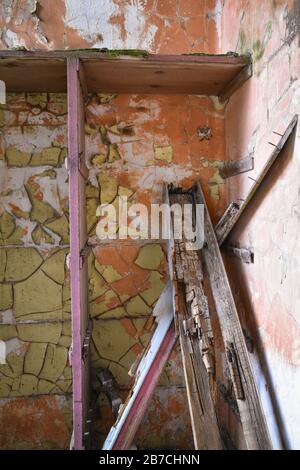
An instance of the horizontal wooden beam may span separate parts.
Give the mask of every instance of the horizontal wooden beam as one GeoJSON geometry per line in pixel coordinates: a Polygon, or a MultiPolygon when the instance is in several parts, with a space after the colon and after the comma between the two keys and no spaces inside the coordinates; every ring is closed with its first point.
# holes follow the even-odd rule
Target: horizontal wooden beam
{"type": "Polygon", "coordinates": [[[84,96],[87,92],[126,93],[166,94],[171,93],[217,95],[240,74],[243,69],[248,67],[250,59],[244,56],[230,55],[157,55],[143,53],[139,55],[131,51],[104,51],[76,50],[73,51],[0,51],[0,79],[5,82],[7,92],[67,92],[67,84],[66,61],[74,59],[80,60],[81,64],[80,78],[84,96]],[[84,68],[85,80],[81,80],[84,68]]]}

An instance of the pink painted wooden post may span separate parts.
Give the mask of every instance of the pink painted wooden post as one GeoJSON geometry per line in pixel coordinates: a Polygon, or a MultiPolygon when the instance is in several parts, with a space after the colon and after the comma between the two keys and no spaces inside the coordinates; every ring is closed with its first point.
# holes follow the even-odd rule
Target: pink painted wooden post
{"type": "Polygon", "coordinates": [[[82,92],[80,84],[79,73],[80,62],[78,58],[72,57],[67,59],[68,85],[68,144],[69,196],[70,224],[70,267],[71,289],[72,333],[72,343],[71,358],[73,385],[73,439],[72,448],[77,450],[84,449],[83,437],[87,413],[88,397],[87,382],[88,368],[87,359],[84,359],[84,344],[87,333],[88,322],[87,299],[87,263],[83,261],[81,254],[86,242],[85,187],[85,181],[81,169],[81,161],[84,156],[84,108],[82,92]]]}

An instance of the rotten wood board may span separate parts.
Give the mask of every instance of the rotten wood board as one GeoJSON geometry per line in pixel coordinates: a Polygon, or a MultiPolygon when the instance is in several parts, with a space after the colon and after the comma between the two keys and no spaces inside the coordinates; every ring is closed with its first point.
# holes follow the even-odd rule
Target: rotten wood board
{"type": "Polygon", "coordinates": [[[215,410],[210,387],[209,375],[205,364],[202,357],[203,355],[200,346],[199,339],[196,335],[186,331],[183,317],[188,318],[184,313],[186,310],[186,301],[182,286],[177,290],[178,300],[178,320],[179,334],[183,367],[188,401],[193,435],[195,450],[222,450],[222,444],[215,410]]]}
{"type": "MultiPolygon", "coordinates": [[[[222,450],[222,443],[210,386],[214,370],[214,358],[213,335],[207,298],[203,288],[203,280],[202,263],[198,250],[193,249],[183,233],[183,239],[179,240],[172,238],[169,244],[174,248],[168,250],[169,258],[170,276],[173,282],[175,324],[179,333],[183,367],[195,449],[200,450],[222,450]]],[[[168,199],[169,203],[181,206],[183,215],[183,205],[193,203],[192,194],[170,193],[168,199]]],[[[170,233],[174,232],[171,223],[170,233]]],[[[173,225],[175,215],[173,214],[173,225]]]]}
{"type": "Polygon", "coordinates": [[[215,230],[216,236],[220,247],[222,244],[236,225],[241,216],[250,203],[256,193],[271,170],[272,167],[288,139],[296,127],[298,120],[298,115],[295,115],[282,136],[281,137],[279,143],[274,148],[274,150],[261,171],[259,175],[254,182],[244,201],[241,204],[237,201],[231,202],[221,218],[216,225],[215,230]]]}
{"type": "Polygon", "coordinates": [[[265,418],[252,369],[243,333],[234,301],[220,251],[200,183],[198,183],[194,193],[195,203],[204,204],[205,214],[204,228],[205,236],[205,245],[201,251],[210,282],[211,287],[224,344],[226,349],[227,359],[235,392],[245,439],[248,450],[272,449],[272,446],[265,418]]]}

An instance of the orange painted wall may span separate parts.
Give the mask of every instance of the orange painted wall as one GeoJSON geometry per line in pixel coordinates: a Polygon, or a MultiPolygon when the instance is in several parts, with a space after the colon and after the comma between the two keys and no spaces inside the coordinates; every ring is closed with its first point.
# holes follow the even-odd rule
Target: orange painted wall
{"type": "MultiPolygon", "coordinates": [[[[274,446],[300,448],[300,409],[297,398],[300,381],[299,359],[300,355],[299,278],[299,210],[300,204],[299,159],[299,123],[297,130],[280,156],[280,160],[274,170],[253,202],[255,207],[250,208],[240,221],[239,228],[232,235],[231,240],[243,246],[253,246],[255,260],[253,265],[245,265],[228,258],[228,269],[231,274],[231,281],[245,327],[255,340],[256,346],[255,354],[251,355],[273,438],[274,446]]],[[[299,113],[299,75],[300,70],[299,51],[299,27],[300,1],[290,1],[238,2],[230,0],[225,2],[222,17],[222,47],[240,52],[251,52],[253,56],[253,76],[230,100],[226,108],[225,118],[226,126],[226,149],[227,159],[241,158],[254,151],[255,169],[249,173],[231,178],[227,186],[227,196],[229,201],[236,198],[244,198],[256,177],[274,149],[280,138],[274,131],[282,134],[295,114],[299,113]]]]}

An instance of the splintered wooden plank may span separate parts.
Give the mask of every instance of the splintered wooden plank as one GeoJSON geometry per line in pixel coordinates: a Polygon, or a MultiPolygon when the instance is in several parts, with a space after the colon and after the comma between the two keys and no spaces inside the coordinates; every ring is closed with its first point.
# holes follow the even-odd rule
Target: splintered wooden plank
{"type": "MultiPolygon", "coordinates": [[[[214,373],[214,358],[213,335],[207,298],[203,286],[203,278],[202,263],[198,250],[193,249],[183,233],[183,240],[174,240],[173,234],[169,244],[172,249],[168,250],[169,258],[170,276],[173,286],[175,320],[180,339],[182,359],[188,401],[195,448],[201,450],[222,450],[222,444],[210,387],[210,378],[214,373]]],[[[168,202],[181,207],[183,215],[185,203],[193,205],[192,194],[170,193],[168,202]]],[[[171,225],[171,235],[174,232],[171,225]]],[[[173,215],[173,225],[175,220],[173,215]]]]}
{"type": "Polygon", "coordinates": [[[204,205],[205,211],[204,229],[205,235],[205,244],[202,250],[202,255],[208,274],[224,344],[226,351],[229,368],[238,406],[245,439],[248,450],[271,449],[271,443],[268,430],[256,385],[241,326],[218,244],[201,187],[199,182],[194,193],[195,202],[204,205]]]}
{"type": "MultiPolygon", "coordinates": [[[[180,341],[183,367],[191,421],[195,450],[222,450],[222,444],[210,388],[209,378],[207,370],[203,361],[199,347],[199,339],[192,336],[188,336],[184,330],[184,326],[182,319],[178,319],[180,341]]],[[[182,292],[178,292],[179,300],[179,308],[181,313],[186,309],[185,300],[182,292]]]]}
{"type": "Polygon", "coordinates": [[[145,350],[135,372],[135,382],[124,405],[120,409],[118,418],[116,422],[112,427],[107,437],[103,446],[103,450],[128,450],[131,446],[138,428],[149,405],[150,400],[156,385],[177,340],[177,335],[175,331],[172,298],[172,287],[170,281],[165,288],[155,306],[153,313],[156,320],[156,328],[148,346],[145,350]]]}
{"type": "Polygon", "coordinates": [[[89,337],[87,299],[87,263],[82,262],[81,253],[85,246],[86,238],[85,195],[85,181],[80,171],[80,160],[84,155],[84,113],[83,100],[79,78],[79,60],[75,58],[70,58],[67,65],[68,73],[68,141],[69,153],[68,157],[69,185],[70,229],[70,273],[71,295],[72,339],[71,361],[73,384],[73,440],[71,447],[77,450],[84,449],[83,438],[87,413],[89,392],[88,387],[88,343],[89,337]]]}
{"type": "Polygon", "coordinates": [[[297,125],[298,120],[298,116],[296,114],[281,137],[279,143],[274,148],[274,150],[259,175],[256,179],[243,203],[236,202],[232,202],[228,207],[219,221],[216,226],[215,229],[216,236],[220,247],[224,241],[236,225],[241,216],[250,203],[257,191],[261,186],[266,177],[270,172],[272,167],[285,144],[297,125]]]}

